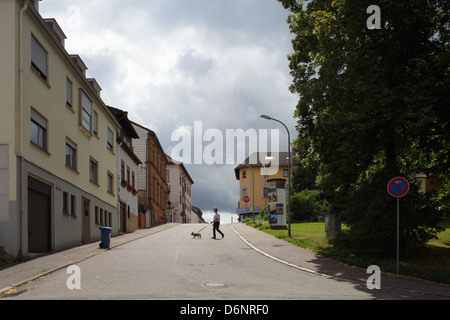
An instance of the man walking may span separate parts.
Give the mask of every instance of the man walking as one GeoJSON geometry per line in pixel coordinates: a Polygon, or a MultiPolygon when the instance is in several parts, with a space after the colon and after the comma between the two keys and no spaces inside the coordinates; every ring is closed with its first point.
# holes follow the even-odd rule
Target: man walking
{"type": "Polygon", "coordinates": [[[216,229],[222,236],[222,238],[224,238],[224,234],[219,230],[220,222],[220,216],[217,208],[214,208],[214,212],[215,214],[211,223],[213,224],[213,239],[216,239],[216,229]]]}

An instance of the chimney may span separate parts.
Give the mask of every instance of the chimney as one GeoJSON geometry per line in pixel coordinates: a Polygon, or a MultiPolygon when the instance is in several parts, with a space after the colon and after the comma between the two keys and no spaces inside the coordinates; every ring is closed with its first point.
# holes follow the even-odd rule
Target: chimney
{"type": "Polygon", "coordinates": [[[100,96],[100,93],[102,89],[99,85],[97,81],[94,78],[90,78],[86,80],[92,85],[92,86],[99,96],[100,96]]]}
{"type": "Polygon", "coordinates": [[[81,56],[74,54],[76,55],[70,55],[70,56],[75,63],[81,71],[86,78],[86,70],[88,69],[80,57],[81,56]]]}
{"type": "Polygon", "coordinates": [[[53,33],[57,38],[63,47],[65,46],[65,39],[67,39],[67,38],[62,30],[59,25],[54,18],[50,18],[48,19],[44,19],[44,20],[49,28],[51,29],[53,33]]]}

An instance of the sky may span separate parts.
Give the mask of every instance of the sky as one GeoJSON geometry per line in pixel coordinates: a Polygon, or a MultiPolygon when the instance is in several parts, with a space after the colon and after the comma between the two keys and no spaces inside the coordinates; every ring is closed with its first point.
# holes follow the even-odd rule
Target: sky
{"type": "Polygon", "coordinates": [[[192,205],[199,207],[204,213],[205,220],[211,221],[213,207],[218,207],[224,224],[237,219],[236,210],[239,199],[239,185],[233,169],[254,151],[288,151],[288,139],[286,131],[278,122],[261,119],[259,115],[266,114],[287,124],[292,139],[296,138],[294,111],[299,97],[288,92],[292,82],[287,57],[292,51],[291,36],[286,20],[289,14],[277,0],[42,0],[40,4],[40,14],[45,18],[55,18],[67,37],[65,47],[69,54],[79,54],[87,66],[87,77],[96,79],[102,89],[101,96],[105,104],[127,111],[131,120],[155,132],[165,152],[176,159],[183,161],[194,182],[192,189],[192,205]],[[239,143],[238,139],[227,139],[227,131],[238,133],[241,128],[243,132],[257,133],[258,145],[247,141],[239,143]]]}

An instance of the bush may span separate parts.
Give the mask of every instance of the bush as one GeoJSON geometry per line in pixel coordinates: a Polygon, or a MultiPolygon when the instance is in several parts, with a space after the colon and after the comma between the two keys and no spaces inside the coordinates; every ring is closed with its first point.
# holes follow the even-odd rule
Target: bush
{"type": "Polygon", "coordinates": [[[326,199],[322,199],[321,192],[318,190],[304,190],[291,196],[291,211],[293,220],[300,221],[308,221],[315,222],[324,221],[325,213],[331,211],[331,206],[326,199]]]}
{"type": "Polygon", "coordinates": [[[262,208],[261,207],[260,214],[261,218],[265,221],[268,221],[268,207],[267,205],[262,208]]]}

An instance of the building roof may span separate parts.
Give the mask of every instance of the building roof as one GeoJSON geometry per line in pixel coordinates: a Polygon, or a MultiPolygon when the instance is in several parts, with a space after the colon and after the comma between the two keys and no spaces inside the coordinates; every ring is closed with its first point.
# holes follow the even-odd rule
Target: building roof
{"type": "Polygon", "coordinates": [[[167,161],[167,163],[168,165],[172,164],[179,165],[185,173],[188,178],[191,182],[191,184],[194,184],[194,182],[190,175],[189,174],[183,163],[181,162],[176,161],[172,159],[169,155],[165,154],[167,161]]]}
{"type": "Polygon", "coordinates": [[[130,136],[130,137],[135,139],[139,139],[139,136],[131,122],[128,117],[128,112],[124,111],[120,109],[109,106],[108,107],[109,109],[113,115],[114,115],[121,126],[130,136]]]}
{"type": "MultiPolygon", "coordinates": [[[[248,166],[253,167],[265,167],[270,168],[273,163],[277,163],[279,167],[288,167],[289,162],[289,152],[256,152],[249,156],[244,162],[240,164],[234,169],[235,171],[236,179],[239,180],[239,170],[243,168],[247,168],[248,166]]],[[[290,159],[291,166],[293,164],[293,159],[290,159]]]]}
{"type": "Polygon", "coordinates": [[[203,213],[200,208],[193,206],[192,205],[192,210],[199,218],[204,224],[205,222],[205,221],[202,216],[203,214],[203,213]]]}
{"type": "MultiPolygon", "coordinates": [[[[136,126],[146,131],[147,131],[147,137],[151,137],[156,139],[155,140],[159,148],[164,155],[164,150],[155,132],[133,121],[130,121],[133,126],[136,126]]],[[[163,157],[166,159],[166,164],[168,163],[167,161],[167,157],[163,157]]],[[[141,139],[145,139],[142,137],[138,138],[141,139]]]]}

